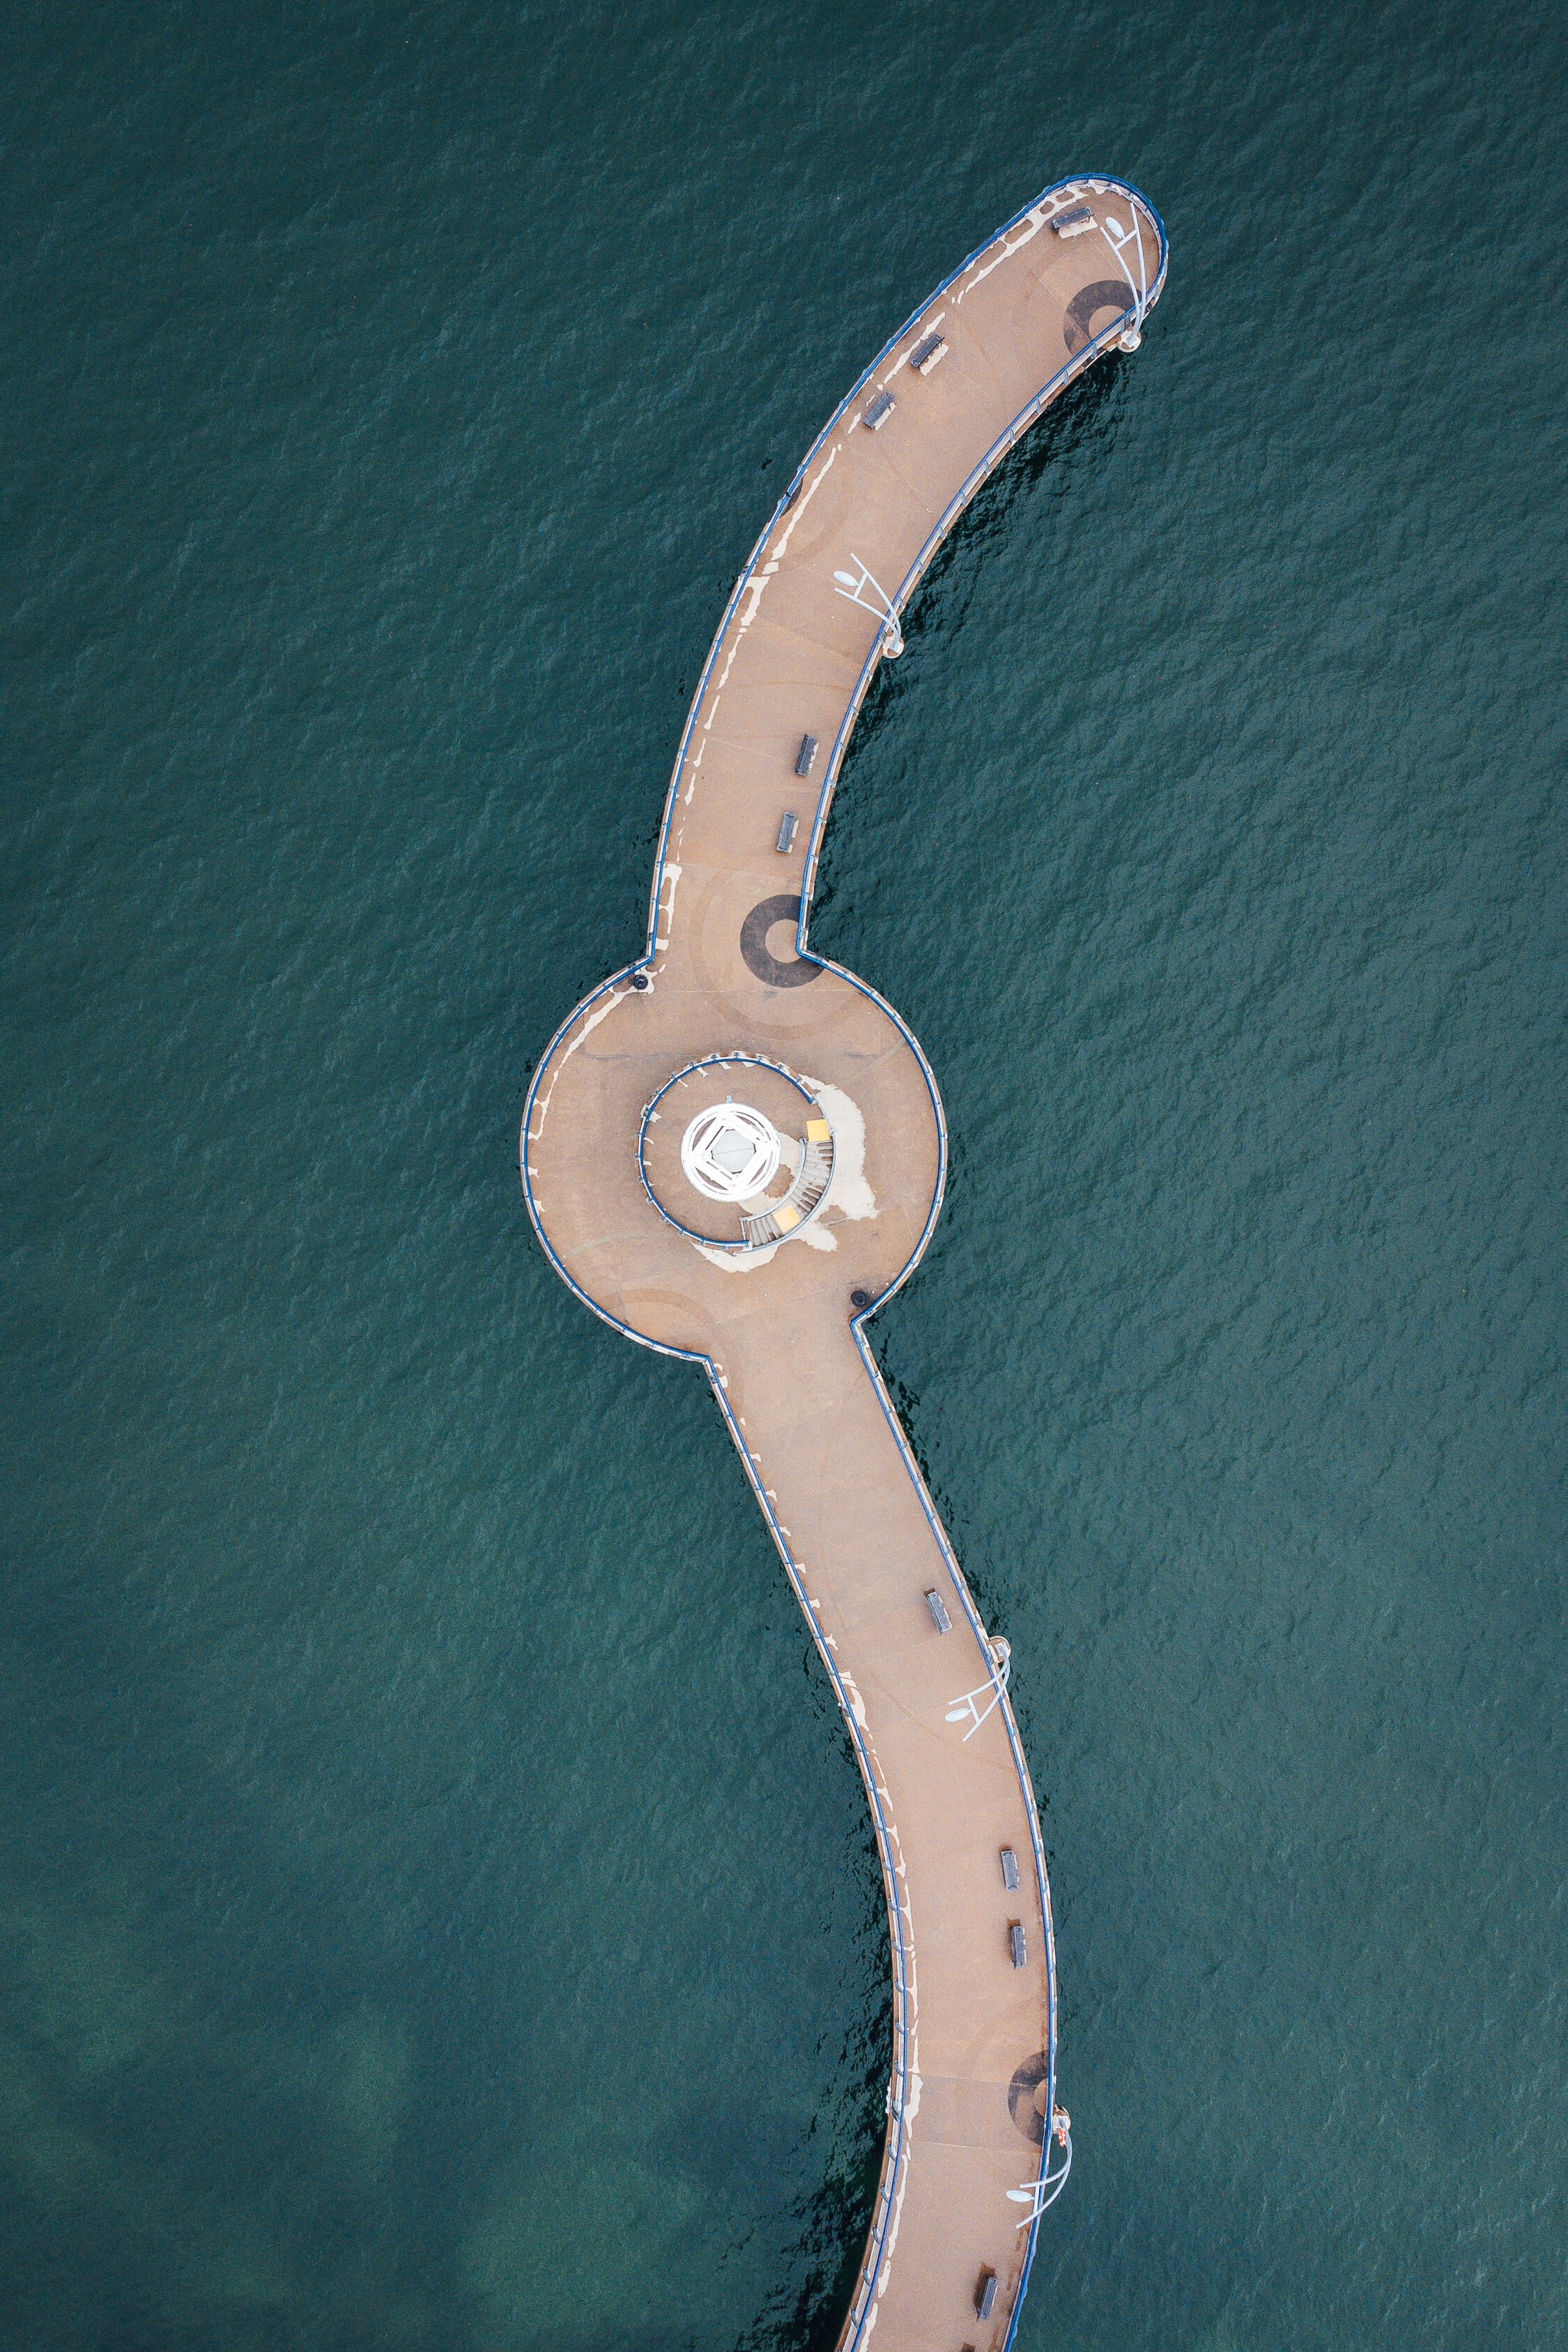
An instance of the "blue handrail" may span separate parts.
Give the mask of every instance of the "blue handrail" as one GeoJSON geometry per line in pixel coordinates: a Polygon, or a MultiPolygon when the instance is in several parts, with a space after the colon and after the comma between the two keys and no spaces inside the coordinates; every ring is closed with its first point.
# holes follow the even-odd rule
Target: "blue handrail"
{"type": "MultiPolygon", "coordinates": [[[[731,1252],[751,1252],[754,1245],[743,1240],[728,1240],[702,1234],[682,1223],[659,1200],[648,1180],[645,1159],[646,1133],[660,1101],[671,1087],[700,1068],[735,1065],[769,1069],[795,1087],[809,1107],[815,1100],[808,1087],[784,1065],[761,1055],[734,1051],[705,1055],[691,1062],[665,1081],[645,1108],[638,1131],[637,1156],[639,1174],[646,1195],[661,1218],[687,1238],[704,1247],[731,1252]]],[[[812,1220],[824,1202],[819,1202],[816,1208],[805,1213],[791,1230],[792,1237],[812,1220]]]]}
{"type": "MultiPolygon", "coordinates": [[[[911,314],[865,370],[822,428],[774,509],[735,583],[700,674],[678,748],[660,825],[645,954],[592,991],[558,1026],[530,1082],[522,1122],[521,1180],[531,1220],[549,1260],[573,1294],[612,1328],[652,1351],[700,1364],[706,1373],[837,1697],[868,1793],[884,1880],[893,1943],[895,2065],[889,2090],[889,2129],[867,2247],[839,2352],[856,2352],[862,2341],[881,2252],[907,2155],[904,2117],[910,2071],[908,1955],[891,1830],[878,1789],[868,1749],[840,1672],[769,1496],[761,1483],[716,1366],[706,1353],[657,1341],[620,1320],[581,1288],[552,1245],[534,1201],[528,1160],[530,1129],[538,1089],[562,1040],[580,1016],[652,962],[658,949],[658,915],[679,778],[707,686],[733,614],[794,489],[863,387],[926,311],[984,255],[1053,195],[1089,184],[1121,192],[1149,218],[1159,237],[1159,265],[1152,285],[1128,305],[1139,325],[1163,289],[1170,252],[1164,224],[1141,190],[1114,175],[1087,173],[1049,185],[965,258],[911,314]]],[[[809,910],[820,848],[844,751],[886,639],[886,624],[876,632],[826,763],[804,871],[797,931],[798,953],[845,980],[884,1011],[908,1043],[928,1088],[939,1134],[939,1165],[929,1215],[907,1263],[877,1299],[851,1319],[853,1336],[996,1693],[1027,1818],[1044,1924],[1047,1978],[1047,2097],[1039,2179],[1048,2170],[1057,2071],[1058,2004],[1053,1909],[1037,1808],[1012,1704],[968,1587],[871,1352],[863,1327],[913,1274],[929,1244],[944,1194],[949,1150],[946,1120],[935,1078],[918,1039],[894,1007],[864,980],[807,949],[809,910]]],[[[934,525],[890,600],[889,621],[894,625],[947,532],[984,483],[1054,397],[1089,366],[1124,329],[1125,311],[1055,374],[987,450],[934,525]]],[[[1041,2216],[1035,2212],[1004,2352],[1011,2352],[1034,2260],[1041,2216]]]]}

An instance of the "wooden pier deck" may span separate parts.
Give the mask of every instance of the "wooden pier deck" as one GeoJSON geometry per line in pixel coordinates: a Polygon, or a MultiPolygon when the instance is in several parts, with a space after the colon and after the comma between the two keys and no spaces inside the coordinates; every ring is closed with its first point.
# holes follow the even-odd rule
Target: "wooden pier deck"
{"type": "Polygon", "coordinates": [[[839,2352],[999,2352],[1011,2341],[1034,2248],[1056,2095],[1055,1958],[1044,1854],[1027,1768],[1005,1689],[1005,1645],[991,1644],[872,1361],[863,1325],[919,1262],[941,1205],[946,1131],[934,1079],[910,1030],[866,982],[805,952],[812,877],[840,758],[877,661],[898,648],[896,611],[974,490],[1051,399],[1115,341],[1131,348],[1165,277],[1165,234],[1152,208],[1125,183],[1096,176],[1053,186],[967,260],[890,341],[826,426],[736,583],[698,689],[675,764],[654,877],[647,952],[573,1011],[538,1066],[525,1107],[521,1160],[529,1211],[552,1263],[583,1300],[629,1337],[703,1364],[838,1695],[871,1804],[888,1897],[896,2009],[887,2138],[877,2202],[839,2352]],[[707,1201],[680,1175],[679,1134],[689,1114],[731,1096],[763,1111],[790,1147],[765,1211],[784,1237],[746,1247],[737,1213],[707,1201]],[[811,1124],[832,1176],[822,1198],[788,1183],[811,1124]],[[946,347],[921,373],[908,362],[935,335],[946,347]],[[1052,222],[1083,206],[1092,224],[1064,236],[1052,222]],[[820,746],[804,780],[795,766],[807,735],[820,746]],[[801,820],[788,853],[776,846],[789,812],[801,820]],[[1003,1850],[1017,1857],[1017,1891],[1005,1883],[1003,1850]]]}

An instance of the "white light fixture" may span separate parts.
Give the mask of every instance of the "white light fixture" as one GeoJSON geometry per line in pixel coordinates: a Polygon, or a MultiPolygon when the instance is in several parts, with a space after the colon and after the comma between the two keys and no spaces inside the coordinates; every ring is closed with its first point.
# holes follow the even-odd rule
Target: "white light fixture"
{"type": "Polygon", "coordinates": [[[778,1170],[782,1150],[781,1139],[769,1120],[753,1108],[729,1100],[699,1114],[689,1124],[680,1147],[683,1172],[695,1189],[712,1201],[732,1203],[742,1202],[763,1192],[778,1170]]]}
{"type": "Polygon", "coordinates": [[[858,568],[858,572],[836,569],[834,575],[837,593],[871,612],[883,621],[887,634],[883,649],[889,659],[900,656],[904,648],[902,636],[890,598],[858,556],[852,553],[850,560],[858,568]]]}

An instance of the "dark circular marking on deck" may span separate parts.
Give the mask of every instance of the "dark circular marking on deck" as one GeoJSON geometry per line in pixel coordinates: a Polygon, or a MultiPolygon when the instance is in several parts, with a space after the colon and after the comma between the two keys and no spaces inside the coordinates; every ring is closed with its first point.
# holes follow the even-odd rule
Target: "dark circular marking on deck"
{"type": "Polygon", "coordinates": [[[799,956],[784,962],[771,955],[766,944],[769,932],[778,923],[798,924],[801,907],[800,897],[781,895],[763,900],[749,912],[742,925],[740,939],[742,955],[752,973],[767,985],[783,988],[803,985],[817,978],[823,967],[816,961],[799,956]]]}
{"type": "Polygon", "coordinates": [[[1067,308],[1063,336],[1068,353],[1075,355],[1091,341],[1093,318],[1100,311],[1112,309],[1120,317],[1134,308],[1132,290],[1126,279],[1097,281],[1082,289],[1067,308]]]}
{"type": "Polygon", "coordinates": [[[1010,2115],[1020,2133],[1037,2147],[1045,2145],[1046,2123],[1036,2104],[1037,2093],[1048,2077],[1049,2063],[1047,2053],[1041,2053],[1027,2060],[1016,2070],[1009,2085],[1008,2101],[1010,2115]]]}

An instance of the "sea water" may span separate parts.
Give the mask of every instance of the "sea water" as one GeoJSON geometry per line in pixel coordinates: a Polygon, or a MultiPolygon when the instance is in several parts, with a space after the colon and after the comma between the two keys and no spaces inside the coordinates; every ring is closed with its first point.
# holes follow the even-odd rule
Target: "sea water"
{"type": "Polygon", "coordinates": [[[862,719],[835,812],[812,938],[889,995],[931,1055],[955,1139],[948,1206],[922,1271],[873,1328],[880,1359],[989,1622],[1007,1637],[1054,1874],[1074,2178],[1040,2235],[1023,2352],[1545,2352],[1564,2341],[1563,930],[1563,47],[1546,8],[345,5],[21,9],[5,32],[6,1351],[0,1815],[0,2346],[35,2352],[819,2352],[833,2340],[868,2215],[889,2057],[885,1924],[862,1797],[830,1696],[700,1375],[625,1345],[572,1301],[531,1237],[515,1172],[527,1074],[574,998],[637,947],[668,764],[726,591],[804,448],[857,373],[936,280],[1045,184],[1099,168],[1144,186],[1171,230],[1170,284],[1136,356],[1103,364],[1007,463],[941,557],[862,719]]]}

